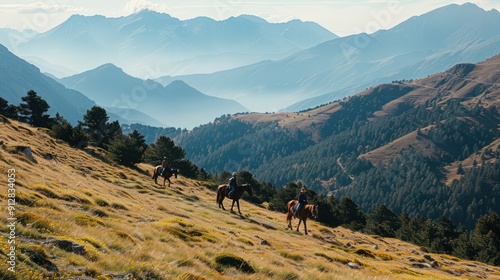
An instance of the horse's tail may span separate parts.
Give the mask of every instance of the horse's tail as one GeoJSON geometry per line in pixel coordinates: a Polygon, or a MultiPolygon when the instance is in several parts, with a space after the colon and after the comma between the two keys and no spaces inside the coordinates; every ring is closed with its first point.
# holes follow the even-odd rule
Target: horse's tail
{"type": "Polygon", "coordinates": [[[287,211],[286,222],[292,221],[291,220],[293,215],[292,206],[293,200],[287,203],[287,211]]]}
{"type": "Polygon", "coordinates": [[[157,175],[156,172],[157,174],[157,170],[156,166],[153,170],[152,180],[153,178],[154,180],[157,175]]]}
{"type": "Polygon", "coordinates": [[[219,203],[221,194],[221,188],[219,187],[217,191],[217,193],[216,202],[219,203]]]}

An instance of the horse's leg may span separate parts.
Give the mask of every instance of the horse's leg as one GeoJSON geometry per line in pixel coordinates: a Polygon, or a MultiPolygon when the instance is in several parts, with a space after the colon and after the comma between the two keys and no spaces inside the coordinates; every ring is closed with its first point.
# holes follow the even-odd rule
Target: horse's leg
{"type": "Polygon", "coordinates": [[[167,178],[167,179],[169,183],[168,187],[170,188],[171,182],[169,178],[167,178]]]}
{"type": "Polygon", "coordinates": [[[299,218],[299,222],[297,226],[296,231],[299,231],[299,227],[302,221],[302,220],[303,219],[299,218]]]}
{"type": "Polygon", "coordinates": [[[304,222],[305,234],[308,235],[306,223],[306,220],[304,220],[304,222]]]}
{"type": "Polygon", "coordinates": [[[288,228],[286,229],[290,229],[293,230],[292,224],[291,223],[292,219],[292,215],[290,211],[289,210],[287,217],[288,224],[288,228]]]}
{"type": "MultiPolygon", "coordinates": [[[[232,206],[231,205],[231,210],[229,211],[234,212],[233,208],[236,200],[233,199],[232,206]]],[[[233,194],[233,196],[234,196],[234,195],[233,194]]]]}
{"type": "Polygon", "coordinates": [[[223,208],[221,209],[226,210],[223,204],[223,202],[224,198],[225,198],[223,194],[222,195],[221,193],[220,198],[218,202],[219,204],[219,208],[223,208]]]}
{"type": "Polygon", "coordinates": [[[238,209],[238,213],[241,214],[239,202],[239,200],[236,200],[237,205],[238,209]]]}

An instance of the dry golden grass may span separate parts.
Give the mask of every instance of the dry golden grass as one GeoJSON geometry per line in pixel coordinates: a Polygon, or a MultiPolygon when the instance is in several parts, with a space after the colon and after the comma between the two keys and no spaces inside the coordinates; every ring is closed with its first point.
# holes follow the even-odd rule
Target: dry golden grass
{"type": "MultiPolygon", "coordinates": [[[[455,279],[469,279],[483,276],[489,279],[500,279],[500,269],[475,262],[466,261],[445,255],[430,254],[441,266],[437,268],[412,268],[410,258],[423,262],[425,253],[419,247],[396,240],[365,235],[342,228],[330,228],[313,221],[308,221],[309,236],[286,229],[285,216],[241,200],[242,215],[220,210],[215,201],[215,192],[208,187],[209,183],[191,180],[181,176],[173,181],[172,187],[166,189],[154,184],[150,177],[152,166],[141,164],[135,169],[105,163],[90,154],[101,152],[74,150],[65,144],[50,138],[45,133],[16,122],[0,124],[0,171],[4,178],[0,192],[3,202],[7,197],[7,169],[16,169],[16,212],[17,222],[16,279],[60,279],[84,275],[98,279],[109,279],[130,276],[140,279],[455,279]],[[85,253],[80,254],[62,249],[49,242],[54,239],[77,243],[84,247],[85,253]],[[15,147],[30,146],[36,162],[31,162],[15,147]],[[44,259],[57,267],[57,271],[50,272],[41,266],[44,259]],[[349,268],[348,263],[357,263],[359,268],[349,268]]],[[[9,252],[6,203],[2,203],[0,210],[1,229],[0,250],[0,279],[8,275],[6,257],[9,252]]]]}

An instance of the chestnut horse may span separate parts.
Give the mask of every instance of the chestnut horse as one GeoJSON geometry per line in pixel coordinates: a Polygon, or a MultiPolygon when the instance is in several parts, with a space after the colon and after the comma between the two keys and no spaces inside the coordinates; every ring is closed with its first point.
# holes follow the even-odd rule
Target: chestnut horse
{"type": "MultiPolygon", "coordinates": [[[[168,179],[169,184],[168,186],[170,187],[171,182],[169,178],[174,174],[176,179],[179,171],[178,169],[174,169],[166,168],[164,172],[162,177],[164,178],[163,186],[165,186],[165,183],[168,179]]],[[[162,167],[163,166],[159,165],[154,168],[153,173],[152,179],[154,179],[156,185],[157,184],[157,178],[159,177],[161,173],[162,167]]]]}
{"type": "MultiPolygon", "coordinates": [[[[299,222],[296,230],[299,231],[299,227],[302,221],[303,221],[306,236],[308,234],[306,222],[307,218],[317,218],[319,213],[318,212],[318,205],[308,204],[301,208],[298,214],[299,222]]],[[[293,230],[291,222],[292,218],[294,215],[296,207],[298,204],[298,200],[292,200],[287,203],[287,208],[288,210],[286,219],[288,223],[288,228],[293,230]]]]}
{"type": "MultiPolygon", "coordinates": [[[[238,210],[238,213],[241,214],[239,203],[239,199],[241,198],[244,191],[245,191],[251,196],[253,195],[252,192],[251,186],[248,184],[244,184],[236,187],[234,191],[233,190],[232,198],[227,198],[233,200],[231,208],[231,212],[233,212],[233,207],[235,203],[236,202],[238,210]]],[[[229,186],[228,184],[219,185],[219,186],[217,190],[217,195],[216,202],[218,203],[219,207],[225,210],[223,203],[222,203],[225,197],[227,197],[229,190],[229,186]]]]}

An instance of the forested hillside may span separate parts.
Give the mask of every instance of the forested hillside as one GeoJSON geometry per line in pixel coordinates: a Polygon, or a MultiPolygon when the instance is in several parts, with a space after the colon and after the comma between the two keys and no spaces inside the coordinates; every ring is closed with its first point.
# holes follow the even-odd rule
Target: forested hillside
{"type": "Polygon", "coordinates": [[[500,212],[500,206],[494,197],[500,197],[500,177],[497,159],[499,155],[498,146],[493,144],[499,137],[499,109],[500,55],[478,64],[458,64],[447,71],[414,81],[399,81],[375,87],[351,97],[300,113],[252,114],[221,117],[214,122],[181,134],[176,139],[193,163],[212,172],[230,171],[246,169],[263,181],[269,181],[279,187],[290,181],[301,181],[307,186],[321,193],[335,193],[337,197],[348,196],[367,212],[382,203],[397,213],[404,211],[411,215],[421,214],[433,218],[444,215],[456,224],[471,228],[478,217],[491,211],[500,212]]]}

